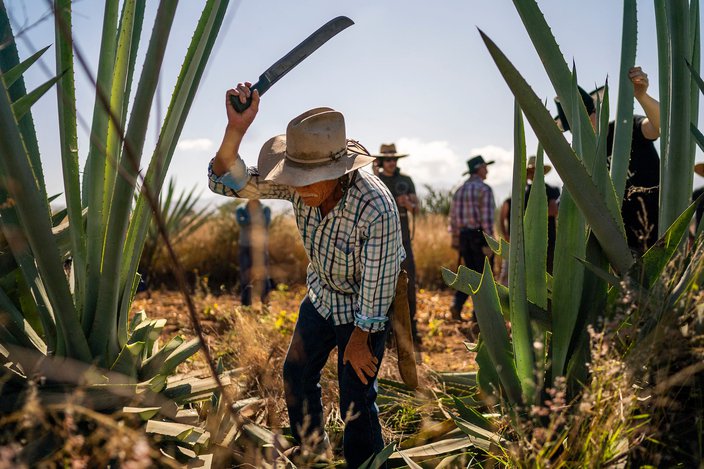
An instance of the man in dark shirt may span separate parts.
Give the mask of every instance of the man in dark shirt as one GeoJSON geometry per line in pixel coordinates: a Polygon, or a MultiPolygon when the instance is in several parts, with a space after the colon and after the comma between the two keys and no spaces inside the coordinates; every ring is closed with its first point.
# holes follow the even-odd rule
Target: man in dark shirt
{"type": "MultiPolygon", "coordinates": [[[[657,241],[658,233],[659,191],[659,157],[653,143],[660,135],[660,115],[659,102],[647,94],[649,83],[647,75],[640,67],[634,67],[629,70],[629,76],[634,88],[634,96],[645,112],[645,116],[634,115],[631,151],[629,162],[628,174],[621,211],[625,227],[629,248],[641,255],[657,241]]],[[[593,125],[596,129],[596,109],[593,97],[580,88],[580,93],[593,125]]],[[[610,158],[612,154],[614,131],[614,122],[610,122],[607,139],[607,152],[610,158]]],[[[569,130],[569,125],[558,101],[558,115],[564,131],[569,130]]]]}
{"type": "Polygon", "coordinates": [[[410,228],[409,215],[416,216],[419,206],[413,181],[409,176],[401,173],[398,167],[398,159],[408,156],[408,154],[401,154],[396,151],[395,143],[381,144],[380,153],[376,156],[376,174],[388,188],[396,201],[400,218],[403,247],[406,253],[406,258],[400,266],[408,273],[408,299],[411,321],[412,336],[415,344],[420,345],[415,316],[416,310],[416,270],[412,247],[412,232],[410,228]]]}
{"type": "Polygon", "coordinates": [[[257,199],[251,199],[236,208],[236,220],[240,228],[239,241],[240,296],[242,305],[247,306],[252,306],[252,292],[257,293],[264,303],[272,287],[272,282],[269,276],[268,229],[271,221],[271,211],[269,207],[264,205],[257,199]]]}

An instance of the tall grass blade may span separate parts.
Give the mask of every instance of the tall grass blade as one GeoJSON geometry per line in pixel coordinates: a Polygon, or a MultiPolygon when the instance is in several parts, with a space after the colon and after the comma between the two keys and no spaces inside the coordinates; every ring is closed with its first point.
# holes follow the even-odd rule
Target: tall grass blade
{"type": "Polygon", "coordinates": [[[65,200],[69,221],[71,244],[72,267],[75,275],[75,282],[73,295],[78,315],[82,318],[85,287],[86,265],[86,242],[82,211],[78,149],[75,81],[73,61],[73,38],[71,28],[71,0],[57,0],[55,4],[56,42],[56,69],[63,74],[57,85],[57,101],[59,121],[59,129],[65,200]]]}
{"type": "Polygon", "coordinates": [[[629,77],[629,71],[635,64],[637,37],[637,11],[636,0],[624,0],[623,7],[622,37],[617,112],[614,129],[614,136],[611,165],[611,174],[616,194],[619,200],[623,198],[629,165],[633,128],[633,87],[629,77]]]}
{"type": "MultiPolygon", "coordinates": [[[[602,194],[583,164],[566,141],[550,115],[534,92],[515,68],[495,44],[480,30],[483,39],[496,64],[517,100],[536,134],[564,182],[565,186],[590,225],[615,270],[624,274],[634,262],[627,245],[623,223],[618,209],[619,205],[612,189],[602,194]]],[[[573,100],[577,95],[573,86],[573,100]]],[[[585,149],[581,147],[581,154],[586,153],[585,149]]]]}
{"type": "Polygon", "coordinates": [[[682,211],[688,206],[692,191],[692,168],[694,163],[693,154],[691,154],[690,126],[692,100],[690,96],[691,90],[691,75],[686,65],[691,53],[689,32],[688,5],[687,0],[673,0],[666,3],[665,8],[667,15],[668,32],[670,39],[670,72],[669,87],[671,93],[667,111],[669,118],[667,149],[661,166],[660,193],[659,236],[663,235],[668,227],[674,222],[682,211]]]}
{"type": "Polygon", "coordinates": [[[521,109],[516,101],[514,105],[514,155],[510,230],[509,283],[510,318],[512,326],[512,342],[516,371],[520,380],[524,402],[532,402],[535,389],[535,359],[533,351],[533,342],[527,304],[526,267],[523,221],[525,202],[526,172],[526,161],[525,138],[521,109]]]}

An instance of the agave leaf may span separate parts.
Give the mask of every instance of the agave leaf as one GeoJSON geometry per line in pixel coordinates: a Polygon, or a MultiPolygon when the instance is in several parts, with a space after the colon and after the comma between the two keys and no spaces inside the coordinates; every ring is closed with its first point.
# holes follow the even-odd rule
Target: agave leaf
{"type": "Polygon", "coordinates": [[[457,429],[457,426],[451,418],[449,418],[441,422],[436,423],[405,439],[399,443],[398,448],[403,449],[411,449],[448,434],[452,431],[457,429]]]}
{"type": "Polygon", "coordinates": [[[690,72],[692,76],[693,81],[696,85],[701,93],[704,93],[704,81],[699,74],[689,62],[690,61],[686,61],[686,65],[690,72]]]}
{"type": "Polygon", "coordinates": [[[49,48],[51,46],[47,46],[35,53],[31,56],[9,70],[2,74],[2,79],[4,80],[6,88],[10,88],[15,82],[18,79],[23,75],[25,71],[31,67],[49,48]]]}
{"type": "Polygon", "coordinates": [[[704,198],[704,193],[682,213],[667,230],[661,238],[643,255],[642,262],[642,269],[633,273],[634,278],[640,278],[641,284],[646,288],[651,288],[662,274],[664,269],[681,244],[687,230],[698,205],[704,198]]]}
{"type": "Polygon", "coordinates": [[[360,468],[367,469],[378,469],[384,466],[386,462],[389,458],[396,450],[396,443],[394,442],[384,448],[382,451],[375,455],[370,456],[370,458],[361,464],[360,468]]]}
{"type": "Polygon", "coordinates": [[[669,49],[670,71],[669,89],[670,93],[667,110],[669,118],[667,148],[665,155],[661,155],[659,235],[663,235],[668,227],[673,224],[679,215],[688,205],[692,190],[691,172],[694,161],[694,154],[690,152],[690,131],[689,127],[691,116],[691,74],[687,68],[686,61],[690,59],[689,34],[690,27],[688,18],[689,10],[687,2],[666,2],[665,7],[670,45],[669,49]]]}
{"type": "Polygon", "coordinates": [[[86,278],[86,241],[81,200],[77,128],[75,83],[73,61],[73,41],[71,27],[71,0],[60,0],[55,3],[56,70],[60,77],[57,86],[57,106],[59,118],[59,129],[62,167],[66,205],[69,221],[72,263],[72,270],[74,274],[73,295],[78,316],[83,317],[83,306],[86,278]]]}
{"type": "Polygon", "coordinates": [[[421,468],[423,467],[416,463],[408,456],[401,450],[397,450],[397,453],[400,454],[403,459],[410,469],[423,469],[421,468]]]}
{"type": "MultiPolygon", "coordinates": [[[[597,196],[599,189],[575,153],[569,146],[554,121],[533,91],[506,57],[488,37],[481,32],[484,41],[491,55],[515,96],[538,138],[542,144],[580,210],[584,215],[608,256],[611,263],[618,272],[626,272],[634,261],[628,248],[623,225],[618,209],[618,204],[614,192],[608,191],[597,196]]],[[[588,154],[585,150],[581,154],[588,154]]]]}
{"type": "MultiPolygon", "coordinates": [[[[149,228],[152,213],[144,191],[149,190],[153,194],[160,193],[169,165],[179,139],[180,134],[193,101],[208,59],[223,21],[228,4],[228,0],[208,0],[201,15],[179,75],[162,129],[148,169],[139,199],[132,217],[125,245],[125,252],[133,253],[132,257],[123,258],[121,278],[133,278],[137,270],[142,247],[149,228]]],[[[124,294],[121,308],[122,312],[129,309],[128,294],[124,294]]]]}
{"type": "MultiPolygon", "coordinates": [[[[572,76],[558,45],[546,21],[535,0],[513,0],[514,5],[539,56],[553,87],[556,91],[559,99],[563,103],[568,103],[574,95],[575,89],[571,82],[572,76]]],[[[575,106],[562,106],[571,128],[580,127],[584,129],[591,129],[589,117],[580,98],[575,106]]],[[[595,152],[595,137],[593,132],[585,131],[578,137],[583,152],[581,156],[585,157],[585,163],[590,164],[590,159],[595,152]]],[[[545,145],[545,148],[553,163],[552,152],[545,145]]],[[[526,112],[525,106],[521,103],[521,108],[526,112]]]]}
{"type": "Polygon", "coordinates": [[[690,124],[690,129],[695,139],[696,144],[697,144],[702,151],[704,151],[704,136],[694,124],[690,124]]]}
{"type": "Polygon", "coordinates": [[[67,348],[66,355],[90,362],[90,355],[85,337],[81,332],[70,291],[63,269],[63,265],[52,232],[51,219],[46,196],[39,191],[33,190],[37,186],[29,158],[25,150],[19,127],[12,112],[8,92],[3,88],[0,93],[0,185],[5,187],[14,200],[19,220],[32,252],[43,254],[35,257],[38,269],[51,302],[55,308],[54,312],[67,348]]]}
{"type": "Polygon", "coordinates": [[[607,271],[591,263],[584,259],[576,258],[587,269],[609,284],[613,286],[619,287],[621,280],[610,272],[607,271]]]}
{"type": "Polygon", "coordinates": [[[144,348],[145,342],[142,341],[136,342],[129,343],[123,347],[114,363],[111,367],[111,371],[123,374],[127,376],[135,377],[140,354],[141,354],[144,348]]]}
{"type": "Polygon", "coordinates": [[[631,147],[633,128],[633,87],[629,77],[629,70],[635,65],[637,37],[637,9],[636,0],[624,0],[623,5],[622,37],[617,108],[611,164],[611,176],[617,197],[622,198],[624,193],[631,152],[631,147]]]}
{"type": "Polygon", "coordinates": [[[670,125],[668,112],[670,96],[669,80],[670,68],[671,64],[670,59],[668,29],[668,21],[665,4],[667,0],[654,0],[654,5],[658,59],[659,83],[659,94],[661,125],[660,152],[660,174],[663,174],[663,167],[667,159],[669,128],[670,125]]]}
{"type": "Polygon", "coordinates": [[[184,343],[184,339],[179,336],[174,336],[166,345],[144,361],[141,369],[139,372],[140,379],[148,379],[158,374],[160,369],[162,368],[167,358],[184,343]]]}
{"type": "Polygon", "coordinates": [[[543,309],[548,309],[548,298],[546,269],[548,245],[548,204],[547,193],[542,189],[545,185],[544,178],[544,152],[540,144],[536,153],[535,172],[530,196],[528,200],[524,218],[525,246],[524,254],[527,298],[543,309]]]}
{"type": "MultiPolygon", "coordinates": [[[[469,437],[465,435],[459,436],[460,435],[450,438],[416,447],[403,450],[404,456],[414,458],[432,457],[471,447],[478,439],[469,437]]],[[[392,460],[399,459],[403,459],[401,455],[396,456],[395,454],[388,458],[392,460]]]]}
{"type": "Polygon", "coordinates": [[[12,301],[7,295],[4,290],[0,289],[0,325],[15,339],[14,344],[21,346],[34,348],[43,354],[47,354],[47,347],[45,343],[34,329],[24,317],[21,311],[16,308],[12,301]]]}
{"type": "MultiPolygon", "coordinates": [[[[127,311],[119,309],[119,295],[132,285],[132,278],[121,279],[120,266],[125,253],[124,246],[132,205],[132,199],[149,121],[149,110],[153,100],[164,55],[177,4],[175,2],[161,1],[159,6],[154,27],[146,55],[145,60],[150,66],[143,69],[135,97],[134,108],[140,111],[132,114],[127,129],[122,156],[119,160],[121,177],[115,179],[107,225],[102,278],[100,285],[97,307],[104,314],[96,315],[93,332],[89,338],[93,353],[98,356],[105,352],[102,338],[108,336],[110,340],[107,345],[107,357],[109,362],[119,344],[119,337],[125,338],[127,327],[127,311]],[[119,281],[123,279],[126,283],[121,285],[119,281]]],[[[110,151],[110,131],[108,137],[108,156],[110,151]]],[[[122,104],[116,102],[116,108],[121,108],[122,104]]],[[[115,80],[112,87],[115,93],[115,84],[119,82],[115,80]]],[[[128,257],[138,254],[130,252],[128,257]]]]}
{"type": "MultiPolygon", "coordinates": [[[[522,388],[523,401],[531,402],[535,391],[535,358],[533,352],[533,341],[528,311],[525,248],[523,222],[526,180],[526,161],[525,138],[521,109],[516,101],[514,108],[514,155],[511,212],[510,237],[512,241],[510,245],[509,264],[509,315],[512,326],[512,341],[515,366],[522,388]]],[[[543,263],[539,264],[542,270],[543,263]]]]}
{"type": "Polygon", "coordinates": [[[153,418],[161,409],[161,407],[123,407],[122,412],[126,414],[131,414],[138,415],[142,420],[147,421],[153,418]]]}
{"type": "Polygon", "coordinates": [[[468,436],[477,439],[477,443],[474,444],[484,450],[488,450],[491,444],[492,443],[499,444],[502,442],[502,438],[498,434],[466,421],[458,417],[454,417],[454,420],[460,430],[468,436]]]}
{"type": "Polygon", "coordinates": [[[119,0],[106,0],[105,4],[97,78],[89,152],[84,171],[82,190],[83,203],[90,208],[91,214],[87,221],[86,236],[87,261],[86,286],[82,324],[85,334],[89,334],[93,326],[100,282],[102,277],[101,272],[105,227],[103,209],[104,199],[109,196],[104,193],[104,183],[106,176],[106,155],[109,114],[109,93],[112,86],[117,38],[116,34],[119,5],[119,0]]]}
{"type": "Polygon", "coordinates": [[[493,426],[489,420],[473,408],[466,406],[460,399],[453,395],[452,397],[455,403],[455,408],[457,409],[459,416],[463,422],[467,422],[484,430],[489,431],[493,430],[493,426]]]}
{"type": "Polygon", "coordinates": [[[489,354],[498,374],[509,401],[515,404],[522,402],[521,382],[513,359],[511,346],[501,309],[496,286],[491,271],[491,267],[487,258],[485,261],[481,282],[473,293],[472,298],[478,323],[489,354]]]}
{"type": "Polygon", "coordinates": [[[208,443],[210,435],[198,427],[172,422],[165,422],[153,420],[148,420],[145,429],[145,433],[157,434],[163,437],[167,437],[180,443],[186,444],[188,446],[193,447],[196,445],[204,446],[208,443]]]}
{"type": "Polygon", "coordinates": [[[20,98],[12,104],[12,108],[17,120],[19,121],[28,113],[30,109],[47,91],[53,87],[53,85],[62,77],[58,76],[50,79],[26,95],[20,98]]]}

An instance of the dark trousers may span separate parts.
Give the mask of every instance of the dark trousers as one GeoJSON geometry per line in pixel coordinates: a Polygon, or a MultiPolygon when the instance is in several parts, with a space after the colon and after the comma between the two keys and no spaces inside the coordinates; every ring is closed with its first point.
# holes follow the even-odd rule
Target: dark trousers
{"type": "MultiPolygon", "coordinates": [[[[488,246],[481,229],[473,229],[465,228],[460,231],[459,244],[459,248],[460,255],[466,267],[482,274],[484,263],[486,257],[482,251],[482,247],[488,246]]],[[[452,309],[460,312],[469,295],[460,291],[456,291],[454,297],[452,309]]]]}
{"type": "Polygon", "coordinates": [[[416,312],[416,268],[413,253],[411,246],[404,244],[404,248],[406,253],[406,259],[401,263],[401,268],[407,272],[408,276],[408,297],[409,309],[411,320],[411,327],[413,340],[415,344],[420,344],[420,338],[417,331],[416,312]]]}
{"type": "Polygon", "coordinates": [[[265,254],[264,260],[265,264],[265,271],[262,279],[254,279],[252,275],[253,259],[252,248],[249,246],[240,246],[239,253],[240,285],[240,294],[241,304],[247,306],[251,306],[252,302],[252,292],[255,286],[254,281],[260,282],[257,286],[260,294],[260,300],[264,302],[269,293],[273,288],[273,281],[269,278],[268,271],[268,255],[265,254]]]}
{"type": "MultiPolygon", "coordinates": [[[[346,422],[344,431],[343,446],[344,454],[348,467],[355,468],[359,466],[373,454],[380,452],[384,446],[378,417],[376,376],[365,385],[359,379],[350,364],[343,365],[344,350],[355,327],[351,324],[335,326],[331,318],[325,319],[318,312],[307,296],[300,306],[299,315],[283,368],[284,387],[292,434],[298,442],[310,443],[316,433],[319,439],[324,435],[323,407],[320,382],[321,372],[332,350],[338,346],[338,379],[340,391],[340,411],[346,422]]],[[[387,329],[370,335],[370,348],[381,364],[387,329]]]]}

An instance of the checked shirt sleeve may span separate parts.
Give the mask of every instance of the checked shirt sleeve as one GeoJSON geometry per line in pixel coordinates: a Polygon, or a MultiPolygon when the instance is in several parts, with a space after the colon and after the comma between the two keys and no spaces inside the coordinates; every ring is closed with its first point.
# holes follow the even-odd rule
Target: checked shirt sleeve
{"type": "Polygon", "coordinates": [[[485,186],[482,191],[481,199],[482,203],[481,210],[481,215],[482,219],[481,221],[482,229],[485,233],[493,236],[494,214],[496,207],[493,192],[488,186],[485,186]]]}
{"type": "Polygon", "coordinates": [[[396,286],[403,254],[398,217],[395,212],[387,212],[379,215],[370,225],[368,229],[368,237],[363,244],[361,259],[362,269],[358,311],[355,315],[355,325],[365,331],[376,332],[384,329],[388,312],[394,298],[396,286]]]}
{"type": "Polygon", "coordinates": [[[212,168],[214,159],[211,160],[208,167],[209,188],[215,193],[231,197],[236,197],[250,199],[278,199],[293,200],[293,192],[291,187],[274,183],[260,179],[257,169],[252,167],[247,168],[243,160],[239,157],[229,171],[220,176],[214,174],[212,168]]]}

